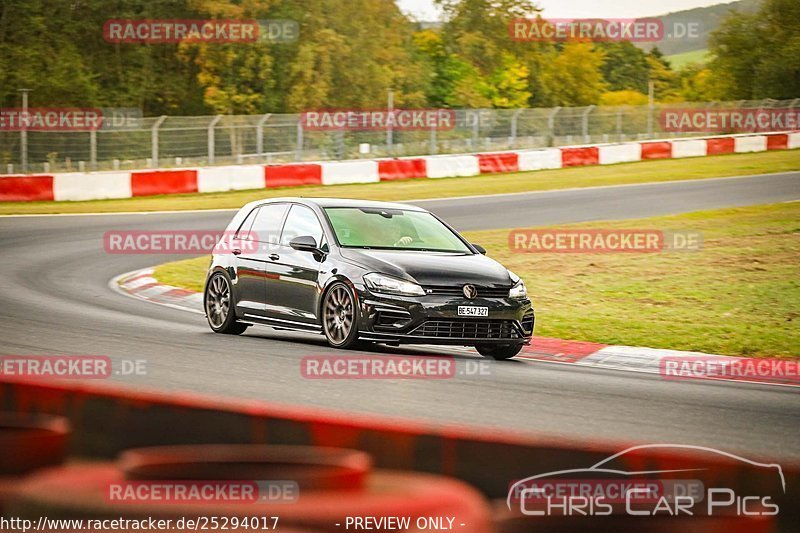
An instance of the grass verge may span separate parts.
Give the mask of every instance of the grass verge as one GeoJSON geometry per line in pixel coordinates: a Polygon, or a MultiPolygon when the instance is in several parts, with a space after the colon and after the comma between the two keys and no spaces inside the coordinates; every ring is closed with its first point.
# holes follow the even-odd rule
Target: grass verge
{"type": "Polygon", "coordinates": [[[0,202],[0,214],[100,213],[109,212],[238,208],[248,202],[262,198],[286,196],[365,198],[386,201],[507,193],[570,188],[712,178],[800,170],[800,150],[791,150],[667,160],[658,160],[603,166],[596,166],[490,175],[462,178],[420,179],[363,184],[328,186],[309,186],[214,193],[143,197],[127,199],[72,202],[0,202]]]}
{"type": "MultiPolygon", "coordinates": [[[[800,357],[800,279],[797,266],[800,260],[800,201],[772,205],[698,212],[680,215],[627,221],[564,225],[558,227],[660,229],[701,231],[703,235],[703,249],[696,252],[671,252],[640,254],[529,254],[513,252],[508,245],[508,229],[464,233],[469,239],[485,246],[489,255],[520,275],[526,282],[537,311],[536,335],[597,342],[759,357],[800,357]]],[[[156,269],[155,277],[164,283],[201,291],[209,259],[202,257],[162,265],[156,269]]]]}

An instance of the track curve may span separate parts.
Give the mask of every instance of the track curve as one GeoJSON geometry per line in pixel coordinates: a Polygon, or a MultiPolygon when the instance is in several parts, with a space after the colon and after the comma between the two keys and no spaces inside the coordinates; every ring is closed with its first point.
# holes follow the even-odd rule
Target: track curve
{"type": "MultiPolygon", "coordinates": [[[[108,281],[118,274],[177,258],[173,256],[105,255],[101,239],[106,230],[222,229],[230,218],[231,212],[186,212],[117,215],[0,217],[0,259],[4,268],[0,283],[0,354],[94,354],[119,359],[146,359],[148,375],[116,379],[129,387],[157,388],[168,391],[189,391],[431,421],[447,424],[460,423],[493,426],[576,439],[609,439],[633,442],[669,442],[724,447],[727,451],[800,461],[800,394],[791,390],[746,384],[664,381],[656,376],[528,362],[492,363],[490,376],[460,376],[447,380],[348,380],[342,381],[304,380],[300,374],[300,358],[332,352],[318,336],[252,328],[242,337],[213,335],[202,316],[123,297],[108,288],[108,281]]],[[[720,207],[800,200],[800,172],[758,176],[418,202],[464,230],[642,217],[720,207]]],[[[424,349],[377,348],[388,353],[432,353],[424,349]]],[[[459,353],[461,370],[472,356],[443,349],[436,353],[459,353]]]]}

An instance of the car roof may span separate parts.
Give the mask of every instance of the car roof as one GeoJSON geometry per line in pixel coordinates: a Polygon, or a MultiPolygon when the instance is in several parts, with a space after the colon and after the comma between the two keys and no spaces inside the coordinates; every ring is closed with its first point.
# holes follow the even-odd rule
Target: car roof
{"type": "Polygon", "coordinates": [[[338,207],[371,208],[400,209],[419,211],[425,211],[423,208],[408,204],[376,201],[359,199],[302,197],[281,197],[277,198],[267,198],[253,202],[247,205],[256,205],[265,203],[286,202],[295,202],[308,205],[315,205],[321,208],[338,207]]]}

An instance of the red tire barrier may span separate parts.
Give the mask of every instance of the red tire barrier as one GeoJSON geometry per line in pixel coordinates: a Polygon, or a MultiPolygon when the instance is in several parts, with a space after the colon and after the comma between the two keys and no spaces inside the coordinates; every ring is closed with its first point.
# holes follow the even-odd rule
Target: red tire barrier
{"type": "Polygon", "coordinates": [[[64,461],[70,429],[68,421],[64,418],[51,416],[0,412],[0,464],[0,517],[5,515],[4,508],[20,481],[20,476],[31,472],[37,469],[60,464],[64,461]]]}
{"type": "Polygon", "coordinates": [[[404,179],[423,178],[427,177],[427,169],[425,159],[394,159],[392,160],[384,160],[378,161],[378,170],[381,181],[400,180],[404,179]]]}
{"type": "Polygon", "coordinates": [[[670,142],[664,141],[662,142],[646,142],[640,143],[641,149],[641,160],[652,159],[668,159],[672,157],[672,145],[670,142]]]}
{"type": "Polygon", "coordinates": [[[578,148],[561,148],[562,158],[562,166],[565,167],[591,165],[595,165],[599,164],[599,151],[597,147],[582,147],[578,148]]]}
{"type": "Polygon", "coordinates": [[[322,176],[321,165],[317,164],[289,164],[285,165],[269,166],[264,167],[265,187],[280,187],[304,185],[322,185],[322,176]]]}
{"type": "MultiPolygon", "coordinates": [[[[462,482],[435,475],[384,471],[367,472],[362,487],[352,487],[348,490],[320,488],[313,488],[314,476],[309,469],[314,461],[313,450],[304,449],[299,454],[303,467],[298,471],[290,464],[282,464],[279,458],[267,471],[261,468],[270,463],[270,447],[261,447],[261,457],[250,447],[231,446],[228,451],[207,457],[199,446],[192,467],[199,469],[189,481],[209,483],[208,475],[227,481],[248,476],[251,481],[262,475],[280,476],[272,479],[287,480],[295,473],[305,474],[312,485],[301,486],[294,502],[275,503],[261,493],[245,502],[213,496],[202,501],[172,500],[147,496],[120,501],[111,497],[113,487],[127,484],[126,473],[119,464],[109,463],[74,465],[44,471],[29,478],[16,492],[9,506],[11,516],[34,520],[41,516],[57,516],[63,518],[97,519],[114,518],[138,519],[145,518],[177,520],[181,517],[266,517],[279,516],[280,530],[308,529],[325,532],[342,532],[348,517],[408,517],[412,525],[401,530],[417,531],[417,521],[433,517],[456,517],[452,528],[475,533],[492,532],[491,516],[487,503],[477,491],[462,482]],[[252,460],[256,460],[255,471],[247,470],[253,466],[252,460]],[[219,458],[232,460],[218,462],[219,458]]],[[[155,474],[153,482],[162,487],[172,474],[192,472],[189,462],[172,466],[168,462],[168,449],[161,450],[163,462],[143,470],[143,456],[156,457],[152,452],[136,450],[127,459],[129,469],[132,455],[139,463],[133,467],[139,475],[155,474]]],[[[351,451],[328,452],[340,454],[332,461],[357,470],[363,467],[363,459],[351,451]]],[[[323,464],[316,465],[323,480],[327,474],[325,461],[334,457],[322,452],[323,464]]],[[[292,454],[286,446],[277,454],[287,458],[292,454]]],[[[191,447],[185,445],[181,450],[187,460],[191,447]]],[[[401,529],[396,527],[380,527],[379,530],[401,529]]]]}
{"type": "Polygon", "coordinates": [[[165,170],[163,171],[153,171],[131,172],[131,184],[132,196],[145,196],[169,194],[194,193],[198,192],[197,177],[197,170],[165,170]]]}
{"type": "Polygon", "coordinates": [[[298,483],[300,490],[347,490],[364,488],[373,462],[368,454],[354,450],[306,446],[232,445],[192,445],[143,448],[126,451],[121,454],[118,463],[127,479],[143,480],[164,479],[168,480],[259,479],[290,479],[298,483]]]}
{"type": "Polygon", "coordinates": [[[33,175],[29,176],[14,176],[0,177],[0,201],[50,201],[54,200],[53,180],[53,175],[33,175]]]}
{"type": "Polygon", "coordinates": [[[70,431],[69,424],[66,419],[47,415],[37,415],[14,413],[0,413],[0,451],[0,475],[17,475],[24,474],[39,468],[60,464],[64,459],[66,452],[67,441],[70,431]]]}
{"type": "Polygon", "coordinates": [[[788,134],[777,134],[773,135],[767,135],[767,150],[779,150],[788,149],[788,134]]]}
{"type": "Polygon", "coordinates": [[[519,165],[518,161],[519,157],[517,153],[491,153],[489,154],[478,154],[479,167],[481,173],[490,173],[513,172],[519,171],[519,165]]]}
{"type": "Polygon", "coordinates": [[[707,155],[715,155],[733,153],[735,152],[735,140],[731,136],[726,138],[715,138],[707,139],[707,155]]]}

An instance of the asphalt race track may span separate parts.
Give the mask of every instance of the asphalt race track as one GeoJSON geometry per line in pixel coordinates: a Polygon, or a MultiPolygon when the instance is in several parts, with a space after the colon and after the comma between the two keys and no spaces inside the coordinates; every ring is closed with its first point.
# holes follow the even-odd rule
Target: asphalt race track
{"type": "MultiPolygon", "coordinates": [[[[107,285],[113,276],[176,258],[151,255],[108,255],[103,251],[102,234],[108,230],[222,229],[232,215],[231,211],[111,215],[0,217],[0,255],[3,271],[0,283],[0,355],[89,354],[147,361],[147,376],[120,378],[126,386],[173,391],[182,390],[440,422],[490,426],[579,439],[607,439],[630,442],[695,444],[720,447],[726,451],[770,458],[800,460],[800,394],[796,389],[748,384],[661,380],[658,376],[526,361],[491,363],[491,376],[463,376],[442,380],[306,380],[299,375],[302,356],[332,353],[320,337],[253,327],[242,337],[213,335],[201,315],[150,304],[115,293],[107,285]]],[[[521,227],[594,220],[634,218],[722,207],[800,200],[800,172],[759,176],[418,202],[463,230],[521,227]]],[[[460,370],[479,356],[441,349],[435,352],[458,354],[460,370]]],[[[407,349],[377,347],[376,351],[391,353],[432,353],[425,348],[407,349]]]]}

